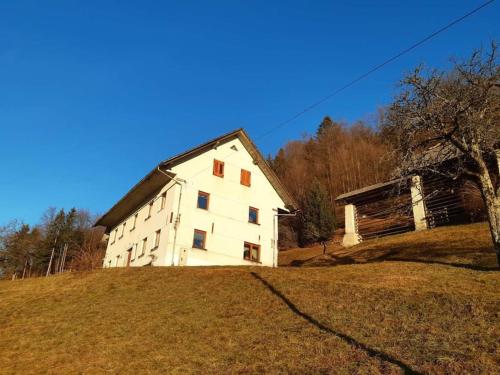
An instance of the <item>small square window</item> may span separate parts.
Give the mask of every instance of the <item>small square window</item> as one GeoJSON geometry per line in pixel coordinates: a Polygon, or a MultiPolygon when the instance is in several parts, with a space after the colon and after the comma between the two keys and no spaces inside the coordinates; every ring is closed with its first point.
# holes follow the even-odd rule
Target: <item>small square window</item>
{"type": "Polygon", "coordinates": [[[240,182],[242,185],[250,187],[251,185],[251,172],[247,170],[243,169],[241,169],[240,182]]]}
{"type": "Polygon", "coordinates": [[[259,220],[259,211],[258,209],[253,207],[249,207],[249,215],[248,220],[250,223],[257,224],[259,223],[258,218],[259,220]]]}
{"type": "Polygon", "coordinates": [[[193,248],[196,248],[205,250],[206,236],[206,232],[204,231],[199,230],[195,229],[194,231],[193,244],[193,248]]]}
{"type": "Polygon", "coordinates": [[[216,176],[220,177],[224,177],[224,162],[214,159],[213,164],[213,174],[216,176]]]}
{"type": "Polygon", "coordinates": [[[208,210],[209,204],[209,197],[210,195],[211,194],[200,191],[198,192],[197,207],[203,209],[208,210]]]}
{"type": "Polygon", "coordinates": [[[244,245],[244,251],[243,258],[246,260],[254,261],[255,262],[259,262],[260,260],[260,245],[253,244],[251,243],[245,242],[244,245]]]}

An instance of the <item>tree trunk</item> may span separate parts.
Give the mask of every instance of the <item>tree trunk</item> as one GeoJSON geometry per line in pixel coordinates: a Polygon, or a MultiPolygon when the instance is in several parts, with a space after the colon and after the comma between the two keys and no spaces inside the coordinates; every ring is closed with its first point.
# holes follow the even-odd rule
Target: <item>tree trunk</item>
{"type": "Polygon", "coordinates": [[[493,243],[497,258],[497,264],[500,269],[500,198],[496,197],[494,200],[492,205],[488,204],[487,209],[488,216],[490,229],[491,234],[493,243]]]}
{"type": "Polygon", "coordinates": [[[490,230],[494,249],[496,253],[497,259],[497,264],[500,269],[500,197],[497,195],[492,183],[489,173],[486,170],[486,173],[481,173],[480,184],[481,182],[481,190],[485,204],[487,212],[490,230]]]}

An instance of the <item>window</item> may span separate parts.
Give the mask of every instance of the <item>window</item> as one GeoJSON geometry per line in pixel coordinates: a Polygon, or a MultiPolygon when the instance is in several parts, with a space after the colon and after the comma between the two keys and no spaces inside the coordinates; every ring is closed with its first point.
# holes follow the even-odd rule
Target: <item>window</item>
{"type": "Polygon", "coordinates": [[[245,242],[244,245],[244,251],[243,258],[246,260],[254,261],[255,262],[259,262],[260,260],[260,246],[252,243],[245,242]]]}
{"type": "Polygon", "coordinates": [[[115,267],[118,267],[120,255],[117,255],[116,258],[115,263],[115,267]]]}
{"type": "Polygon", "coordinates": [[[138,256],[140,257],[144,255],[146,251],[147,243],[147,237],[143,239],[142,242],[141,254],[138,256]]]}
{"type": "Polygon", "coordinates": [[[166,197],[167,193],[165,191],[161,196],[161,203],[160,210],[164,209],[166,204],[166,197]]]}
{"type": "Polygon", "coordinates": [[[116,228],[113,232],[113,238],[111,244],[113,244],[116,240],[117,238],[118,228],[116,228]]]}
{"type": "Polygon", "coordinates": [[[122,227],[121,234],[119,238],[122,238],[124,235],[126,224],[126,223],[125,221],[122,225],[122,227]]]}
{"type": "Polygon", "coordinates": [[[155,250],[159,247],[160,237],[161,230],[157,230],[155,233],[155,237],[154,248],[151,250],[155,250]]]}
{"type": "Polygon", "coordinates": [[[150,218],[151,216],[152,211],[153,207],[153,203],[155,202],[151,201],[149,204],[148,209],[148,214],[146,218],[144,219],[146,220],[150,218]]]}
{"type": "Polygon", "coordinates": [[[205,250],[206,236],[206,232],[204,231],[195,229],[194,231],[193,244],[193,248],[196,248],[205,250]]]}
{"type": "Polygon", "coordinates": [[[198,193],[197,207],[203,209],[208,210],[209,202],[209,197],[210,195],[211,194],[200,191],[198,193]]]}
{"type": "Polygon", "coordinates": [[[138,214],[137,212],[134,216],[132,226],[133,227],[129,230],[132,231],[135,229],[138,216],[138,214]]]}
{"type": "Polygon", "coordinates": [[[224,177],[224,162],[214,159],[213,166],[213,174],[216,176],[220,177],[224,177]]]}
{"type": "Polygon", "coordinates": [[[247,170],[243,169],[241,169],[240,182],[242,185],[250,187],[251,185],[251,172],[247,170]]]}
{"type": "Polygon", "coordinates": [[[258,221],[259,211],[258,209],[253,207],[249,207],[249,214],[248,221],[251,223],[256,224],[260,223],[258,221]]]}

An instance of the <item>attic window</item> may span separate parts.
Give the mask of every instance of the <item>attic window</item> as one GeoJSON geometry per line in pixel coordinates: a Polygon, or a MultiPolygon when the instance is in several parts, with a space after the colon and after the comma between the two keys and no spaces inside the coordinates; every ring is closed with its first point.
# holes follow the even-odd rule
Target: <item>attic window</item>
{"type": "Polygon", "coordinates": [[[236,145],[232,145],[230,148],[235,151],[238,151],[238,149],[236,145]]]}
{"type": "Polygon", "coordinates": [[[213,166],[213,174],[216,176],[220,177],[224,177],[224,162],[214,159],[213,166]]]}

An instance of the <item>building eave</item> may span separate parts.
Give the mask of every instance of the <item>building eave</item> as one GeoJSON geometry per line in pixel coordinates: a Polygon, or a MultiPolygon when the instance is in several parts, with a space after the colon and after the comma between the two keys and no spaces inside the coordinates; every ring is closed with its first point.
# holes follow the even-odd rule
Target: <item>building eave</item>
{"type": "Polygon", "coordinates": [[[134,211],[143,205],[149,200],[164,186],[172,179],[175,175],[161,171],[159,166],[150,172],[133,187],[115,204],[103,215],[97,220],[94,226],[102,226],[106,228],[105,232],[109,233],[111,229],[115,227],[134,211]]]}

